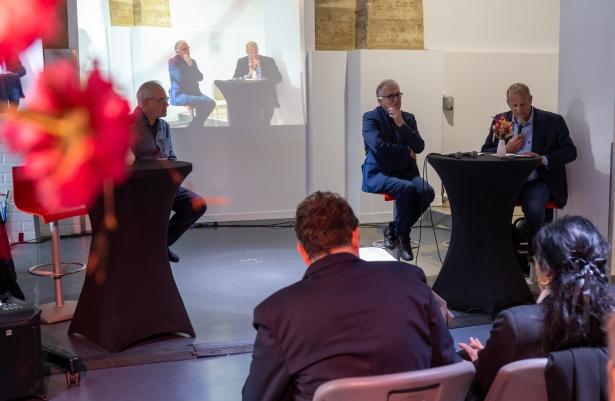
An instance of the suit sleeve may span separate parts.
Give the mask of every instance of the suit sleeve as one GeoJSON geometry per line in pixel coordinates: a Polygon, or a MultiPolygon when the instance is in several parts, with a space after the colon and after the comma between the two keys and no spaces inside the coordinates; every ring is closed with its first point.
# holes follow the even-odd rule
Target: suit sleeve
{"type": "Polygon", "coordinates": [[[493,127],[496,121],[496,119],[500,117],[501,115],[495,117],[490,125],[489,132],[484,144],[483,144],[481,148],[481,152],[486,152],[495,153],[497,149],[498,142],[494,139],[493,127]]]}
{"type": "Polygon", "coordinates": [[[240,78],[244,76],[245,75],[243,71],[242,72],[242,68],[241,64],[242,58],[239,58],[237,62],[235,71],[233,75],[233,78],[240,78]]]}
{"type": "Polygon", "coordinates": [[[431,366],[434,367],[442,366],[461,361],[461,359],[455,351],[452,338],[449,330],[442,316],[438,303],[433,294],[432,291],[429,291],[430,301],[429,324],[430,332],[430,336],[432,343],[432,357],[431,366]]]}
{"type": "Polygon", "coordinates": [[[250,371],[243,388],[242,393],[242,401],[279,401],[293,398],[288,398],[289,394],[292,394],[292,378],[285,365],[284,359],[274,334],[265,319],[258,306],[254,313],[254,326],[257,331],[256,340],[254,345],[252,362],[250,367],[250,371]]]}
{"type": "Polygon", "coordinates": [[[395,144],[384,140],[382,131],[377,122],[377,118],[371,115],[371,113],[365,113],[363,116],[363,138],[367,147],[374,156],[378,158],[380,157],[393,158],[399,160],[410,160],[410,153],[407,145],[399,144],[395,144]]]}
{"type": "Polygon", "coordinates": [[[572,140],[567,126],[562,116],[556,115],[555,125],[557,145],[555,150],[544,155],[547,157],[549,169],[559,169],[563,168],[565,164],[569,163],[575,160],[577,156],[577,150],[572,140]]]}
{"type": "Polygon", "coordinates": [[[409,114],[404,117],[405,124],[399,127],[399,133],[403,143],[411,147],[416,154],[420,153],[424,150],[425,144],[423,139],[420,134],[418,130],[417,123],[415,117],[411,114],[409,114]]]}
{"type": "Polygon", "coordinates": [[[485,393],[488,391],[500,368],[509,363],[517,360],[517,354],[518,332],[516,323],[512,314],[507,311],[503,311],[496,317],[489,337],[483,349],[478,352],[478,358],[475,362],[476,372],[476,380],[485,393]]]}

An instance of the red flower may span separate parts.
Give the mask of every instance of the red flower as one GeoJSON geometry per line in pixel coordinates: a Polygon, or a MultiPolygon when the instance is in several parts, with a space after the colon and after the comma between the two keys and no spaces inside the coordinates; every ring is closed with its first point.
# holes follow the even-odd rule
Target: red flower
{"type": "Polygon", "coordinates": [[[512,122],[507,120],[506,119],[505,115],[501,115],[495,122],[492,127],[493,132],[495,137],[499,139],[506,139],[512,136],[512,122]]]}
{"type": "Polygon", "coordinates": [[[59,0],[2,0],[0,3],[0,58],[13,58],[31,45],[37,38],[51,38],[55,33],[57,28],[56,13],[55,8],[59,0]]]}
{"type": "Polygon", "coordinates": [[[74,64],[67,62],[60,62],[45,69],[40,75],[26,111],[10,111],[4,131],[7,141],[14,150],[23,154],[26,173],[35,181],[41,202],[50,209],[62,206],[71,207],[90,203],[101,190],[103,182],[122,180],[127,172],[125,158],[130,144],[132,119],[128,103],[114,91],[110,82],[104,80],[96,68],[90,75],[84,88],[81,84],[78,72],[74,64]]]}

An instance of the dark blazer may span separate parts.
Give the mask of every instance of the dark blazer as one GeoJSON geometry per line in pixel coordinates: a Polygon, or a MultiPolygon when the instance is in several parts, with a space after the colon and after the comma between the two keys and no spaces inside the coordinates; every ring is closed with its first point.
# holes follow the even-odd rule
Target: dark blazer
{"type": "MultiPolygon", "coordinates": [[[[537,170],[539,178],[546,184],[550,191],[552,200],[556,203],[559,208],[564,207],[567,201],[567,185],[565,165],[575,160],[577,156],[577,150],[570,136],[568,128],[562,116],[549,112],[533,108],[534,115],[533,120],[532,152],[546,156],[548,160],[548,167],[540,166],[537,170]]],[[[494,141],[493,130],[492,127],[481,150],[483,152],[495,152],[497,148],[497,139],[494,141]]],[[[491,125],[491,128],[497,119],[504,115],[508,121],[512,121],[512,111],[496,115],[491,125]]]]}
{"type": "Polygon", "coordinates": [[[337,378],[385,374],[422,369],[449,364],[457,361],[451,337],[423,273],[418,267],[398,262],[366,262],[349,253],[338,253],[321,258],[309,266],[302,280],[273,294],[254,309],[254,323],[257,333],[250,372],[243,389],[243,401],[311,400],[317,387],[323,383],[337,378]]]}
{"type": "Polygon", "coordinates": [[[20,78],[26,74],[26,70],[19,58],[16,57],[11,60],[0,58],[0,64],[4,60],[8,71],[13,74],[6,74],[1,77],[0,84],[0,99],[9,101],[14,103],[18,103],[20,98],[25,98],[20,78]]]}
{"type": "Polygon", "coordinates": [[[479,386],[476,393],[483,396],[487,393],[500,368],[511,362],[519,360],[546,356],[543,346],[543,333],[544,311],[541,304],[533,304],[514,307],[503,311],[498,314],[493,324],[490,335],[483,349],[478,352],[478,358],[475,362],[476,371],[475,380],[479,386]]]}
{"type": "Polygon", "coordinates": [[[422,152],[425,146],[424,141],[420,135],[414,115],[406,112],[401,112],[405,123],[402,127],[398,127],[383,108],[379,106],[373,110],[363,114],[363,135],[366,157],[362,167],[363,175],[363,181],[362,190],[366,192],[378,193],[382,191],[382,188],[387,177],[392,176],[409,180],[419,175],[419,171],[416,161],[410,155],[410,148],[417,154],[422,152]]]}
{"type": "Polygon", "coordinates": [[[551,353],[545,371],[545,381],[549,400],[566,401],[605,401],[609,400],[607,369],[608,354],[605,348],[594,348],[585,347],[559,351],[551,353]]]}
{"type": "Polygon", "coordinates": [[[183,94],[197,96],[201,96],[203,95],[199,87],[199,82],[203,80],[203,75],[199,69],[196,60],[192,59],[192,64],[190,67],[183,58],[178,55],[168,60],[168,65],[171,83],[170,94],[171,104],[176,104],[175,99],[178,94],[183,94]]]}
{"type": "MultiPolygon", "coordinates": [[[[261,71],[261,77],[267,79],[272,84],[267,87],[267,93],[262,94],[264,99],[268,99],[273,106],[279,107],[279,103],[275,86],[282,81],[282,76],[278,69],[274,59],[270,57],[259,55],[259,59],[261,71]]],[[[248,74],[249,68],[248,56],[238,59],[233,78],[241,78],[248,74]]]]}

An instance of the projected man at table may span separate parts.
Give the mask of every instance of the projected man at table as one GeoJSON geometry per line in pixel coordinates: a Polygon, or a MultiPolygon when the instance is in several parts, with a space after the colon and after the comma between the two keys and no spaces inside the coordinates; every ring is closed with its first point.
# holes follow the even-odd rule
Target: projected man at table
{"type": "Polygon", "coordinates": [[[26,70],[18,57],[11,58],[0,58],[0,111],[9,104],[19,107],[20,99],[25,97],[22,87],[21,78],[26,74],[26,70]]]}
{"type": "MultiPolygon", "coordinates": [[[[168,99],[164,89],[157,81],[149,81],[142,84],[137,91],[137,97],[138,105],[134,112],[133,137],[133,151],[136,159],[162,159],[177,160],[172,144],[169,124],[160,118],[166,116],[168,104],[168,99]]],[[[167,238],[169,261],[174,262],[179,262],[179,256],[170,250],[170,246],[177,241],[182,234],[204,214],[207,208],[205,201],[202,197],[186,188],[180,186],[176,192],[172,207],[174,214],[169,222],[167,238]]]]}
{"type": "MultiPolygon", "coordinates": [[[[545,210],[545,204],[550,200],[554,201],[558,208],[563,208],[567,201],[567,183],[565,165],[575,160],[577,156],[577,150],[570,136],[568,128],[562,116],[532,107],[532,96],[528,86],[522,83],[514,83],[508,88],[506,93],[507,101],[510,111],[501,113],[495,116],[491,128],[498,118],[503,117],[507,120],[513,122],[513,137],[506,140],[506,153],[523,154],[542,158],[542,165],[532,172],[527,179],[520,194],[519,198],[528,226],[528,239],[530,245],[534,236],[547,220],[552,220],[552,210],[545,210]]],[[[496,139],[492,127],[481,150],[485,152],[496,152],[498,139],[496,139]]]]}
{"type": "Polygon", "coordinates": [[[168,61],[168,65],[171,83],[170,94],[171,105],[189,106],[194,108],[196,114],[189,126],[202,127],[216,105],[215,101],[202,93],[199,87],[199,82],[203,80],[203,74],[199,69],[196,61],[190,56],[190,48],[188,44],[185,40],[179,40],[175,45],[175,49],[176,55],[168,61]]]}
{"type": "Polygon", "coordinates": [[[400,257],[408,261],[413,259],[410,237],[411,228],[433,200],[435,195],[431,186],[420,177],[415,154],[422,152],[425,146],[424,141],[418,130],[415,116],[401,110],[402,93],[397,82],[391,79],[386,79],[379,84],[376,91],[379,106],[363,115],[363,134],[366,156],[363,166],[363,191],[373,193],[385,193],[395,197],[395,219],[385,231],[384,245],[390,249],[400,246],[400,257]]]}
{"type": "Polygon", "coordinates": [[[261,105],[262,121],[265,125],[269,125],[275,108],[280,106],[275,85],[282,81],[282,76],[273,58],[258,54],[258,46],[256,42],[251,41],[246,44],[246,56],[238,59],[235,71],[233,78],[242,78],[248,80],[265,80],[269,81],[269,85],[263,85],[259,100],[261,105]]]}

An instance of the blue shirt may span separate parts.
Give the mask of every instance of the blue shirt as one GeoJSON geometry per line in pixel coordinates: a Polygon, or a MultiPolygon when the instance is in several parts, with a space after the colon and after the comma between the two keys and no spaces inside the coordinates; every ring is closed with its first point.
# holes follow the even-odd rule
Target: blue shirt
{"type": "MultiPolygon", "coordinates": [[[[534,112],[533,106],[532,108],[529,120],[522,125],[518,122],[516,118],[513,113],[513,120],[514,130],[513,137],[517,136],[521,131],[524,135],[524,141],[523,145],[516,154],[524,154],[532,151],[533,130],[534,112]]],[[[533,180],[538,178],[538,174],[536,170],[533,170],[526,180],[533,180]]],[[[546,156],[542,156],[542,163],[544,166],[548,166],[548,161],[546,156]]]]}
{"type": "Polygon", "coordinates": [[[151,159],[166,158],[170,160],[176,160],[177,158],[173,150],[170,133],[170,127],[168,123],[160,118],[155,121],[153,125],[150,125],[149,121],[140,108],[138,106],[133,113],[135,117],[132,129],[133,133],[133,150],[136,159],[151,159]]]}

